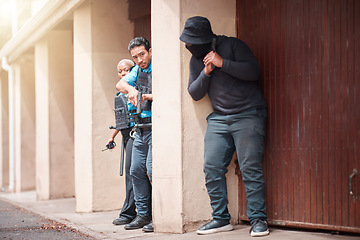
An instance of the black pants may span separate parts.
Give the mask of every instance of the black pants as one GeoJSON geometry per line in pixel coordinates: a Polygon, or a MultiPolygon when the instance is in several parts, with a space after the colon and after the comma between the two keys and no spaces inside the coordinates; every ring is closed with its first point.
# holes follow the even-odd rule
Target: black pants
{"type": "Polygon", "coordinates": [[[133,219],[137,215],[136,210],[132,180],[132,178],[130,175],[131,160],[132,156],[133,141],[134,141],[130,136],[129,134],[131,130],[131,128],[127,129],[121,130],[122,136],[124,138],[126,158],[125,161],[125,177],[126,191],[126,195],[124,203],[120,213],[120,217],[125,217],[129,219],[133,219]]]}

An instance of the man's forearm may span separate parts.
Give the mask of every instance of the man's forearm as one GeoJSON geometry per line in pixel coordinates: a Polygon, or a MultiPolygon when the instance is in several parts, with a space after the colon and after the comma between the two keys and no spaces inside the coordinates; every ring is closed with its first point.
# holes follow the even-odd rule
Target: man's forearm
{"type": "Polygon", "coordinates": [[[190,80],[189,82],[188,91],[191,96],[193,99],[193,100],[197,101],[203,98],[206,94],[208,90],[209,86],[210,78],[212,78],[208,75],[206,75],[204,71],[202,71],[196,80],[192,81],[190,80]]]}
{"type": "Polygon", "coordinates": [[[128,94],[134,87],[130,85],[124,80],[120,80],[116,85],[116,89],[120,92],[124,94],[128,94]]]}
{"type": "Polygon", "coordinates": [[[137,106],[137,97],[138,91],[133,86],[129,85],[126,81],[122,79],[116,85],[116,89],[122,93],[124,94],[128,94],[128,100],[135,106],[137,106]]]}

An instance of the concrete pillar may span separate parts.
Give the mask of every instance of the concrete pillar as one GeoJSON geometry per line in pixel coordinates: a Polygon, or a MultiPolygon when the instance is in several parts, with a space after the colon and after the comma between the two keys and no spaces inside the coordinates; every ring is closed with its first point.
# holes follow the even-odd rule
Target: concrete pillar
{"type": "Polygon", "coordinates": [[[23,55],[19,61],[13,64],[14,75],[15,121],[14,131],[15,135],[15,143],[14,147],[15,151],[15,191],[17,192],[35,189],[35,80],[34,59],[34,55],[23,55]]]}
{"type": "Polygon", "coordinates": [[[180,1],[152,1],[152,23],[159,22],[163,24],[152,24],[153,78],[152,82],[154,98],[152,111],[153,129],[153,213],[153,219],[156,231],[182,233],[183,229],[184,194],[183,177],[184,144],[183,141],[183,124],[182,120],[183,116],[182,103],[183,88],[181,78],[181,50],[178,38],[180,33],[181,23],[179,19],[180,9],[180,1]],[[166,13],[162,14],[160,9],[164,10],[166,13]]]}
{"type": "Polygon", "coordinates": [[[72,30],[53,30],[46,35],[43,39],[36,44],[35,49],[36,100],[36,184],[37,196],[38,200],[70,197],[74,196],[74,123],[73,66],[73,39],[72,30]]]}
{"type": "Polygon", "coordinates": [[[8,111],[9,107],[8,100],[8,74],[4,71],[0,71],[0,104],[1,108],[0,115],[0,189],[4,190],[8,187],[9,183],[9,132],[8,111]]]}
{"type": "Polygon", "coordinates": [[[116,66],[120,59],[130,57],[127,48],[129,42],[133,37],[133,26],[128,20],[128,11],[127,0],[96,0],[85,2],[74,11],[74,70],[75,118],[75,174],[76,196],[76,211],[81,212],[86,212],[121,208],[124,198],[124,177],[119,177],[119,165],[121,138],[121,134],[116,138],[117,147],[112,151],[102,152],[111,133],[108,126],[114,123],[113,103],[116,92],[115,85],[118,80],[116,66]]]}
{"type": "MultiPolygon", "coordinates": [[[[152,0],[153,83],[153,91],[154,97],[153,110],[153,214],[155,231],[179,233],[195,229],[211,218],[211,209],[206,189],[203,168],[203,140],[206,128],[206,116],[213,111],[208,97],[197,102],[193,101],[187,91],[189,71],[190,54],[179,39],[186,19],[191,16],[200,15],[208,17],[212,24],[214,33],[221,35],[236,36],[236,0],[214,1],[202,0],[198,1],[184,0],[152,0]],[[206,5],[206,12],[203,11],[206,5]]],[[[229,209],[232,216],[232,223],[237,222],[238,202],[237,197],[238,185],[234,162],[229,166],[228,179],[229,209]]]]}

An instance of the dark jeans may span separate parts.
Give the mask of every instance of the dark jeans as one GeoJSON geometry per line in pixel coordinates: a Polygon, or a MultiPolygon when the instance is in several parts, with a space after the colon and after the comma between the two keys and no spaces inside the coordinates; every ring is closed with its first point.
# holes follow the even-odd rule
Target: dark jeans
{"type": "Polygon", "coordinates": [[[265,212],[266,207],[265,202],[265,187],[262,166],[264,147],[266,120],[266,109],[253,109],[238,114],[230,115],[222,115],[215,113],[210,114],[207,118],[208,123],[204,141],[205,151],[204,170],[207,190],[210,197],[211,205],[213,211],[212,215],[214,219],[228,220],[231,218],[227,206],[228,202],[226,178],[227,168],[232,158],[234,152],[236,149],[239,164],[245,187],[247,196],[247,216],[251,222],[256,219],[261,219],[266,220],[267,216],[265,212]]]}
{"type": "Polygon", "coordinates": [[[132,159],[132,163],[130,171],[130,175],[132,176],[136,207],[139,215],[145,217],[151,217],[152,213],[151,206],[151,193],[152,189],[151,185],[152,175],[152,134],[151,130],[141,130],[141,133],[137,132],[134,142],[133,146],[132,159]]]}
{"type": "Polygon", "coordinates": [[[132,219],[136,217],[136,209],[134,197],[134,193],[133,188],[132,179],[130,175],[130,171],[132,155],[133,141],[134,141],[129,135],[131,129],[126,129],[121,131],[123,137],[125,142],[125,151],[126,155],[125,164],[125,179],[126,195],[123,206],[120,213],[120,217],[125,217],[128,219],[132,219]]]}

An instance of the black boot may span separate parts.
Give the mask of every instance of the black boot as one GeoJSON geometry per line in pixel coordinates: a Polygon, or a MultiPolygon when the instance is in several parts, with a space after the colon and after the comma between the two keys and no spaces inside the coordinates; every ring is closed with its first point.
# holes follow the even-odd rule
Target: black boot
{"type": "Polygon", "coordinates": [[[152,222],[152,220],[149,224],[144,226],[142,230],[145,232],[154,232],[154,230],[152,222]]]}
{"type": "Polygon", "coordinates": [[[123,216],[120,216],[120,217],[114,220],[113,223],[115,225],[123,225],[131,223],[133,219],[130,219],[123,216]]]}
{"type": "Polygon", "coordinates": [[[151,218],[149,217],[148,217],[137,215],[134,220],[130,223],[124,226],[125,229],[128,230],[138,229],[143,228],[143,227],[151,222],[151,218]]]}

